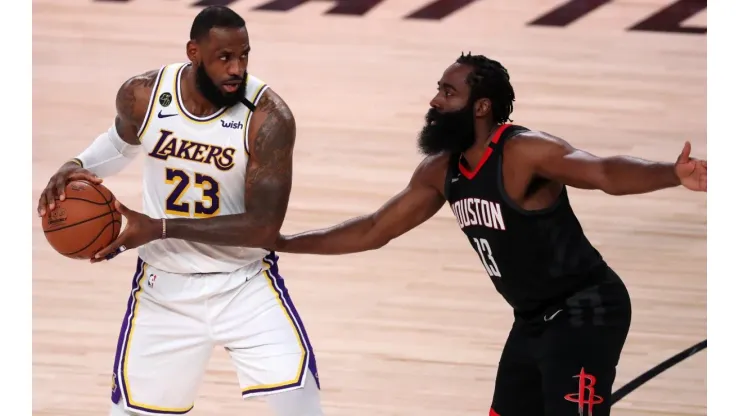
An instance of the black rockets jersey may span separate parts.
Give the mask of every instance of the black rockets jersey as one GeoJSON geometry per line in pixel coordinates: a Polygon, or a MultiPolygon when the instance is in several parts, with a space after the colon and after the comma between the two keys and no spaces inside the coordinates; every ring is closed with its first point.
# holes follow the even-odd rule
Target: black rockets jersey
{"type": "Polygon", "coordinates": [[[588,241],[570,205],[565,186],[554,204],[548,208],[536,211],[526,211],[517,206],[507,195],[504,189],[502,169],[503,159],[503,147],[507,140],[529,129],[514,125],[504,125],[496,132],[477,167],[471,172],[460,163],[460,154],[451,155],[445,183],[445,196],[462,230],[481,260],[485,269],[498,291],[518,314],[536,313],[561,300],[594,281],[606,267],[601,255],[588,241]]]}

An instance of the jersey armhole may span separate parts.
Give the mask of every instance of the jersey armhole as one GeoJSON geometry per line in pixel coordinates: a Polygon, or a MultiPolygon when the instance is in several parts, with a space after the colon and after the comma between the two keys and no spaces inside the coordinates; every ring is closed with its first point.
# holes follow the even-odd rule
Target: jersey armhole
{"type": "Polygon", "coordinates": [[[445,177],[443,187],[443,195],[446,201],[450,202],[450,190],[451,182],[455,174],[457,166],[458,161],[460,157],[460,153],[454,153],[449,155],[445,177]]]}
{"type": "MultiPolygon", "coordinates": [[[[245,152],[248,158],[250,156],[249,147],[249,141],[248,143],[250,124],[251,120],[254,110],[248,108],[247,114],[245,118],[245,125],[243,139],[243,144],[245,152]]],[[[247,98],[247,101],[251,103],[256,110],[259,101],[263,95],[269,88],[268,84],[264,84],[255,91],[254,97],[247,98]]]]}
{"type": "Polygon", "coordinates": [[[151,119],[153,113],[156,106],[155,99],[159,94],[161,88],[163,75],[168,65],[163,65],[158,72],[155,84],[152,89],[149,100],[145,117],[139,130],[137,133],[137,138],[141,143],[141,138],[145,133],[147,129],[151,119]]]}
{"type": "Polygon", "coordinates": [[[566,194],[565,186],[564,185],[553,204],[545,208],[534,210],[528,210],[521,207],[512,200],[508,194],[505,187],[503,178],[504,150],[505,143],[510,139],[522,133],[530,130],[521,126],[512,126],[501,139],[498,145],[500,149],[495,157],[497,158],[497,165],[496,180],[503,202],[512,209],[522,215],[528,216],[543,215],[550,214],[559,208],[562,204],[565,198],[566,194]]]}

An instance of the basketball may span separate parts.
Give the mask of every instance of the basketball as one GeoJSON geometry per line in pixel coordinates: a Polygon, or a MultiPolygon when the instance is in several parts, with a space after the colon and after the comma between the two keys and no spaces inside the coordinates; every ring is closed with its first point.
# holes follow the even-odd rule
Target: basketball
{"type": "Polygon", "coordinates": [[[50,245],[59,253],[69,258],[76,259],[90,259],[100,250],[104,248],[115,240],[119,234],[122,222],[121,214],[114,207],[115,198],[110,190],[102,185],[98,185],[85,181],[72,181],[65,186],[65,201],[57,201],[54,209],[42,217],[42,227],[46,238],[50,245]]]}

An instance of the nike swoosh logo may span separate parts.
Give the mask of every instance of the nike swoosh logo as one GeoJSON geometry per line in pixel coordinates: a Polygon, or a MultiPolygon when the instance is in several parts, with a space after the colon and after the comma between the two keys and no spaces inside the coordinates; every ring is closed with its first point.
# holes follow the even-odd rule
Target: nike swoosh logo
{"type": "Polygon", "coordinates": [[[549,321],[550,321],[556,317],[562,310],[563,309],[560,309],[558,310],[550,316],[549,317],[545,316],[544,319],[546,322],[549,321]]]}
{"type": "Polygon", "coordinates": [[[158,114],[158,118],[165,118],[175,116],[179,115],[177,113],[171,114],[162,114],[162,113],[161,109],[158,114]]]}

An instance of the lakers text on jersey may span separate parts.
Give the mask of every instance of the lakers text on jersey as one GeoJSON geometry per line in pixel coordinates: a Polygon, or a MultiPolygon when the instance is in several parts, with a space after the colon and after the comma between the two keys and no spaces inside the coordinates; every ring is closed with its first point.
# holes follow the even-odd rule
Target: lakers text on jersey
{"type": "MultiPolygon", "coordinates": [[[[198,388],[215,345],[223,346],[229,353],[244,398],[271,394],[304,387],[307,378],[312,377],[318,386],[316,363],[308,336],[279,271],[276,254],[263,249],[208,245],[175,239],[153,241],[141,247],[115,355],[111,399],[115,404],[138,414],[185,414],[193,408],[198,388]]],[[[196,221],[216,216],[243,213],[247,164],[249,158],[248,131],[252,114],[250,108],[242,103],[219,110],[209,117],[196,117],[185,108],[180,92],[183,72],[189,64],[171,64],[161,69],[151,96],[147,115],[139,133],[145,152],[143,187],[143,212],[153,218],[191,218],[196,221]]],[[[256,107],[267,88],[266,84],[252,75],[247,75],[245,98],[256,107]]]]}
{"type": "MultiPolygon", "coordinates": [[[[183,70],[191,64],[170,64],[161,69],[152,94],[147,116],[138,135],[147,155],[144,165],[143,194],[143,212],[153,218],[200,218],[243,213],[246,167],[249,156],[247,135],[252,112],[246,105],[238,105],[221,109],[207,117],[198,117],[190,113],[183,104],[180,88],[183,70]]],[[[176,273],[205,273],[230,272],[250,264],[260,267],[261,261],[269,252],[262,249],[208,245],[174,239],[165,239],[152,242],[139,249],[139,256],[146,262],[160,269],[176,273]]],[[[269,86],[251,74],[247,76],[246,99],[256,105],[269,86]]]]}

